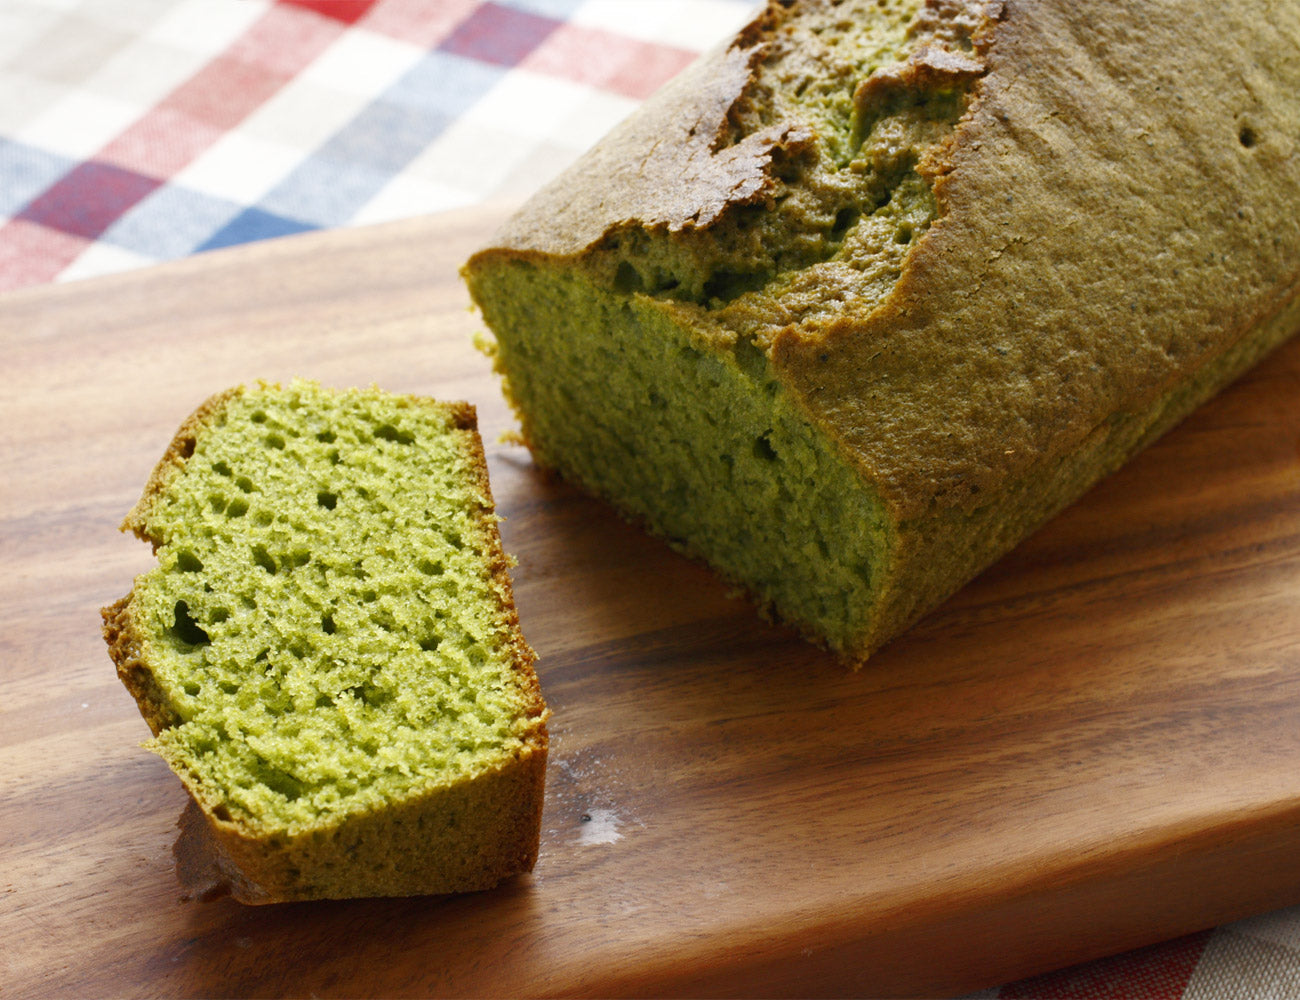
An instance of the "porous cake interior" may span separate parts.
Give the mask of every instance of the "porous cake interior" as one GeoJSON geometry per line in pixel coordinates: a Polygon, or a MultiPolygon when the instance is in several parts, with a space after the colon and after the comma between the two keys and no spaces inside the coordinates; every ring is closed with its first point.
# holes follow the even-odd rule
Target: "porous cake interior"
{"type": "Polygon", "coordinates": [[[158,566],[136,582],[135,601],[157,692],[172,717],[156,736],[157,748],[221,818],[233,818],[250,830],[292,831],[460,781],[508,759],[521,745],[526,699],[512,671],[511,642],[489,566],[499,555],[479,521],[487,501],[468,446],[469,431],[457,429],[452,409],[373,392],[332,393],[298,382],[288,390],[249,391],[224,403],[213,427],[199,434],[192,454],[152,507],[144,531],[157,545],[158,566]]]}
{"type": "MultiPolygon", "coordinates": [[[[524,436],[539,460],[607,499],[687,551],[704,558],[778,614],[844,652],[867,633],[895,538],[876,496],[827,437],[805,420],[771,372],[767,352],[777,331],[874,308],[896,285],[909,248],[937,216],[933,190],[917,168],[925,152],[951,134],[969,99],[970,80],[939,75],[902,85],[861,86],[876,70],[898,66],[927,38],[918,2],[844,3],[833,17],[827,5],[807,5],[817,18],[770,11],[754,76],[728,117],[729,143],[775,123],[795,123],[813,134],[811,144],[773,153],[770,196],[762,203],[731,205],[710,227],[617,225],[578,259],[525,253],[484,254],[469,263],[467,281],[496,337],[497,365],[521,420],[524,436]]],[[[958,25],[949,25],[948,45],[970,48],[958,25]]]]}
{"type": "Polygon", "coordinates": [[[690,332],[643,300],[620,298],[577,277],[518,262],[483,279],[504,288],[490,295],[503,311],[519,312],[498,327],[510,394],[521,410],[525,434],[539,461],[610,501],[672,544],[709,560],[721,573],[791,622],[817,622],[842,640],[855,632],[862,612],[852,601],[871,580],[887,537],[882,517],[864,498],[848,467],[789,405],[756,349],[742,345],[723,354],[693,340],[690,332]],[[564,334],[510,337],[506,330],[546,330],[563,330],[564,334]]]}

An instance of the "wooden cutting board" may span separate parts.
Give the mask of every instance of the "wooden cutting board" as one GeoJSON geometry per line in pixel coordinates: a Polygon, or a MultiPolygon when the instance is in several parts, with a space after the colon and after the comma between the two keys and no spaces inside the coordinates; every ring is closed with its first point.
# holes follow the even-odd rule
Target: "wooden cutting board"
{"type": "Polygon", "coordinates": [[[0,995],[314,995],[925,994],[966,991],[1300,901],[1300,341],[1291,343],[855,673],[757,615],[709,574],[533,468],[526,450],[496,440],[511,424],[488,363],[470,344],[477,327],[456,268],[502,217],[482,210],[361,230],[309,235],[200,256],[144,272],[16,293],[0,300],[3,573],[0,618],[0,995]],[[139,747],[148,731],[116,677],[99,636],[98,612],[151,563],[147,546],[115,530],[180,420],[209,393],[240,381],[298,376],[469,400],[478,404],[507,546],[518,557],[517,600],[555,718],[542,851],[536,871],[493,892],[461,897],[247,907],[179,902],[169,851],[184,792],[161,761],[139,747]]]}

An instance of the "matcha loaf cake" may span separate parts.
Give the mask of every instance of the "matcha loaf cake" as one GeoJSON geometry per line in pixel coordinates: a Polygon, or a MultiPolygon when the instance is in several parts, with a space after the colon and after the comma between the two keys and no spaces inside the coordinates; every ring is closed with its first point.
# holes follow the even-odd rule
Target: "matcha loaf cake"
{"type": "Polygon", "coordinates": [[[485,889],[533,866],[537,854],[548,743],[545,708],[533,667],[534,654],[520,633],[473,407],[363,390],[335,392],[301,380],[287,387],[236,388],[207,400],[182,426],[123,526],[154,545],[158,565],[137,578],[130,595],[103,611],[105,636],[119,673],[155,735],[150,744],[180,776],[201,816],[178,842],[178,872],[192,895],[229,892],[245,903],[485,889]]]}
{"type": "Polygon", "coordinates": [[[535,458],[744,587],[760,605],[857,664],[1300,327],[1300,3],[1274,0],[1080,3],[1075,0],[789,0],[772,3],[734,38],[685,72],[532,200],[465,266],[466,281],[494,337],[495,362],[535,458]]]}

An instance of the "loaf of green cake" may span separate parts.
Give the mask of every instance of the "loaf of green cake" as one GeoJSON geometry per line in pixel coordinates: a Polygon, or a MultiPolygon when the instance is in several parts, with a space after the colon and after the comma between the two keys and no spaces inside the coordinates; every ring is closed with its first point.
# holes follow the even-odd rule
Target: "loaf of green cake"
{"type": "Polygon", "coordinates": [[[546,710],[533,667],[534,657],[519,628],[473,408],[369,390],[331,391],[301,380],[290,385],[232,389],[207,401],[183,424],[123,526],[154,545],[157,562],[121,601],[103,611],[104,633],[119,674],[155,735],[150,744],[181,778],[194,803],[178,848],[178,872],[191,895],[229,893],[248,904],[321,898],[430,894],[482,889],[532,867],[537,857],[547,749],[546,710]]]}
{"type": "Polygon", "coordinates": [[[856,665],[1300,328],[1300,4],[1270,0],[1084,3],[1073,0],[787,0],[772,3],[734,38],[685,72],[532,200],[463,269],[491,333],[496,364],[535,459],[747,589],[757,603],[856,665]]]}

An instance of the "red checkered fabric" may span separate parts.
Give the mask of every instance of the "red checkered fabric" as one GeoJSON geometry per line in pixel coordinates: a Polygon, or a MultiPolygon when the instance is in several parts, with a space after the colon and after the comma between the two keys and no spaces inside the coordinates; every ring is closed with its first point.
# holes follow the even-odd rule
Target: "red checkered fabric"
{"type": "Polygon", "coordinates": [[[308,230],[385,221],[507,197],[521,198],[563,167],[708,46],[729,33],[750,14],[750,0],[688,0],[659,0],[438,0],[132,0],[22,0],[0,40],[0,270],[0,290],[103,273],[228,245],[308,230]]]}

